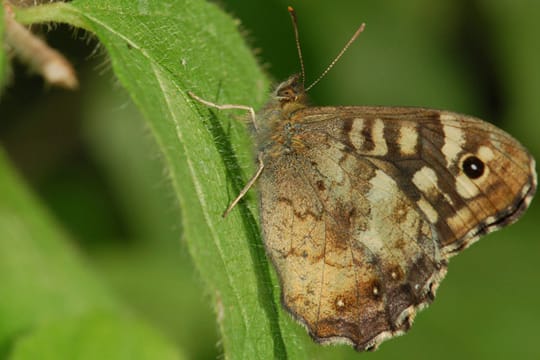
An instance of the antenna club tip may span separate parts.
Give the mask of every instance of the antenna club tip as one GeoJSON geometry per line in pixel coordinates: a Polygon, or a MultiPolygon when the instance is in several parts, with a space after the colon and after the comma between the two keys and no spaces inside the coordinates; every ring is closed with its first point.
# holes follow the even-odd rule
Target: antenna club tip
{"type": "Polygon", "coordinates": [[[294,8],[292,6],[288,6],[287,9],[289,12],[294,12],[294,8]]]}

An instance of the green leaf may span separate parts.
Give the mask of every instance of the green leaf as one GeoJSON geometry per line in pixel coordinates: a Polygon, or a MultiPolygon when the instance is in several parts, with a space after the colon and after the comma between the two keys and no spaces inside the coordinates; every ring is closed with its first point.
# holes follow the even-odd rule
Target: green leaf
{"type": "Polygon", "coordinates": [[[115,73],[145,117],[163,155],[166,170],[183,211],[182,222],[186,241],[192,257],[213,298],[226,356],[232,358],[263,358],[308,357],[302,343],[310,342],[304,330],[295,324],[280,308],[277,281],[270,269],[257,225],[255,207],[242,203],[224,220],[221,215],[228,204],[238,193],[253,169],[249,139],[243,124],[228,113],[216,113],[193,101],[185,92],[192,91],[209,100],[220,103],[238,103],[259,107],[266,97],[267,81],[240,35],[237,24],[217,7],[202,1],[178,1],[167,3],[160,1],[75,1],[70,4],[58,4],[18,13],[20,22],[54,19],[81,26],[95,34],[108,52],[115,73]],[[48,7],[55,15],[46,14],[48,7]]]}
{"type": "Polygon", "coordinates": [[[1,286],[0,307],[0,357],[10,354],[19,359],[36,358],[36,354],[45,359],[55,359],[64,351],[71,355],[64,358],[89,358],[100,349],[102,357],[112,359],[133,359],[128,354],[137,353],[141,359],[154,359],[156,354],[168,354],[167,358],[180,358],[178,351],[152,329],[127,315],[126,311],[105,289],[80,257],[76,249],[70,246],[71,242],[56,223],[30,194],[10,166],[4,153],[0,151],[0,282],[1,286]],[[121,340],[112,352],[110,343],[115,340],[121,340]]]}
{"type": "Polygon", "coordinates": [[[63,321],[59,321],[38,328],[28,336],[24,336],[14,347],[11,356],[11,360],[42,359],[78,359],[82,360],[103,359],[155,359],[166,360],[180,359],[175,349],[165,342],[156,332],[131,318],[111,313],[101,312],[92,312],[79,317],[69,318],[63,321]]]}

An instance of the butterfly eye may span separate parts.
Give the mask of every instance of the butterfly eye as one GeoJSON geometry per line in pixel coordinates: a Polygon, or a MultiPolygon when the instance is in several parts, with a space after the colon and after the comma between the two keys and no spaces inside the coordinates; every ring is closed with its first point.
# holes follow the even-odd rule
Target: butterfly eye
{"type": "Polygon", "coordinates": [[[463,161],[462,165],[462,169],[467,176],[471,179],[476,179],[480,177],[484,174],[485,166],[484,162],[475,156],[469,156],[463,161]]]}
{"type": "Polygon", "coordinates": [[[279,95],[285,98],[290,98],[294,97],[294,93],[292,89],[288,88],[282,91],[281,91],[279,95]]]}

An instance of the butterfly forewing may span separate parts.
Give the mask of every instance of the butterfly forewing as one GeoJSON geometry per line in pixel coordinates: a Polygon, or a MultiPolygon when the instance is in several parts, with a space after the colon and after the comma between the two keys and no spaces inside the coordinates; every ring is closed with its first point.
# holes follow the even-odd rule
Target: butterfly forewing
{"type": "Polygon", "coordinates": [[[366,159],[395,179],[401,191],[416,204],[427,220],[436,225],[441,246],[446,255],[468,246],[477,236],[497,229],[504,225],[514,222],[528,205],[536,189],[535,161],[521,144],[499,128],[476,118],[450,112],[419,108],[379,107],[323,107],[319,108],[307,108],[295,114],[302,122],[297,135],[309,148],[309,139],[316,133],[323,134],[355,157],[366,159]]]}

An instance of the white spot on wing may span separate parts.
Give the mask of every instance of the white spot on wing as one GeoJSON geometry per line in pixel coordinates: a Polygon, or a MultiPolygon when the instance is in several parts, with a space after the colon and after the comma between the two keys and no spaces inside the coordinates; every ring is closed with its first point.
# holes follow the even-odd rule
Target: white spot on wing
{"type": "Polygon", "coordinates": [[[361,149],[364,142],[364,138],[362,136],[362,131],[364,128],[364,119],[360,118],[356,118],[352,123],[352,127],[350,133],[350,139],[353,146],[357,149],[361,149]]]}
{"type": "MultiPolygon", "coordinates": [[[[449,166],[456,163],[458,156],[461,152],[465,143],[464,135],[462,130],[454,126],[448,125],[443,125],[444,139],[444,144],[441,150],[444,156],[446,161],[446,165],[449,166]]],[[[441,120],[444,118],[441,114],[441,120]]]]}
{"type": "Polygon", "coordinates": [[[423,193],[427,195],[433,193],[431,192],[437,191],[437,175],[433,169],[429,167],[424,166],[413,175],[412,181],[419,190],[423,193]]]}
{"type": "Polygon", "coordinates": [[[384,135],[384,122],[380,119],[375,119],[373,123],[372,133],[372,137],[374,142],[375,147],[369,154],[382,156],[387,154],[388,150],[386,141],[384,135]]]}
{"type": "Polygon", "coordinates": [[[484,146],[481,146],[478,150],[478,157],[485,163],[490,161],[493,160],[494,156],[493,150],[488,147],[484,146]]]}
{"type": "Polygon", "coordinates": [[[416,153],[416,147],[418,140],[418,133],[417,129],[412,126],[404,125],[400,127],[399,140],[399,144],[402,155],[412,155],[416,153]]]}

